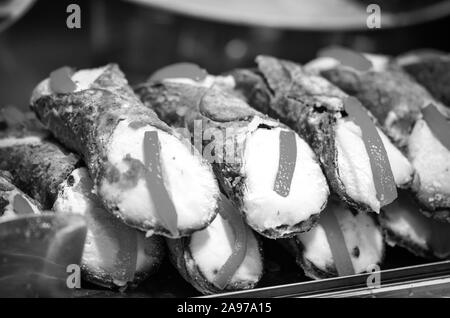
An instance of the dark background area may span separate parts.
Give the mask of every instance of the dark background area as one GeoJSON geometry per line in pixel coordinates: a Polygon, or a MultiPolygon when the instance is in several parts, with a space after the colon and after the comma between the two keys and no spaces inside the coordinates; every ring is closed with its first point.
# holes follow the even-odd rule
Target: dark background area
{"type": "Polygon", "coordinates": [[[118,63],[132,84],[144,79],[154,70],[169,63],[180,61],[192,61],[204,66],[210,73],[217,73],[236,67],[252,65],[254,57],[258,54],[269,54],[305,63],[314,57],[319,48],[334,44],[345,45],[359,50],[395,55],[412,49],[429,48],[450,51],[448,36],[450,21],[449,17],[413,26],[400,28],[357,31],[286,31],[261,27],[240,26],[195,19],[117,0],[65,1],[38,0],[31,10],[11,27],[0,35],[0,105],[14,104],[26,108],[32,88],[51,71],[63,65],[70,65],[78,68],[95,66],[111,62],[118,63]],[[72,2],[81,6],[81,29],[68,29],[66,25],[66,6],[72,2]]]}

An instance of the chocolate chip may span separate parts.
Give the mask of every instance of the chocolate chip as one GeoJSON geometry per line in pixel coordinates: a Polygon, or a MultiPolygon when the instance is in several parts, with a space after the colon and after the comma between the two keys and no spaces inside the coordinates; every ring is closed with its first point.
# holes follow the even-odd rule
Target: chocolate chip
{"type": "Polygon", "coordinates": [[[359,257],[360,253],[360,249],[358,247],[354,247],[352,251],[352,255],[357,258],[359,257]]]}
{"type": "Polygon", "coordinates": [[[75,182],[75,179],[71,174],[68,178],[67,182],[69,187],[72,187],[73,186],[75,182]]]}

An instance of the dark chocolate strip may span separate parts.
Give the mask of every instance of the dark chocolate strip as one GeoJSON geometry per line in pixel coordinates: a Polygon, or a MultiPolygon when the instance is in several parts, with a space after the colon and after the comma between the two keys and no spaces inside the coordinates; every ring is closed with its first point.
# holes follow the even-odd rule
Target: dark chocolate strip
{"type": "Polygon", "coordinates": [[[213,283],[216,287],[222,290],[228,285],[237,270],[244,260],[247,252],[247,230],[240,214],[229,200],[221,193],[221,204],[219,212],[222,217],[229,222],[233,229],[235,237],[235,240],[232,253],[215,277],[213,283]]]}
{"type": "Polygon", "coordinates": [[[177,215],[175,207],[170,197],[164,184],[162,173],[160,153],[160,144],[157,131],[147,131],[145,133],[143,146],[144,150],[144,165],[147,167],[146,172],[146,179],[147,185],[158,215],[165,227],[174,237],[178,236],[177,221],[177,215]]]}
{"type": "Polygon", "coordinates": [[[441,143],[445,147],[450,151],[450,124],[447,120],[437,109],[433,104],[429,104],[428,106],[422,109],[422,114],[424,119],[428,125],[433,134],[441,143]]]}
{"type": "Polygon", "coordinates": [[[382,207],[394,201],[397,196],[396,186],[388,157],[381,138],[372,120],[369,116],[367,112],[356,98],[352,97],[347,97],[344,102],[345,111],[360,128],[362,133],[362,137],[370,161],[373,179],[377,194],[377,198],[380,202],[380,206],[382,207]]]}
{"type": "Polygon", "coordinates": [[[365,57],[360,53],[346,48],[333,46],[331,47],[325,48],[319,51],[318,56],[325,57],[330,57],[338,60],[343,65],[348,66],[360,71],[368,71],[373,67],[372,62],[365,57]]]}
{"type": "Polygon", "coordinates": [[[295,134],[291,131],[280,131],[279,144],[280,144],[279,155],[279,162],[278,169],[276,177],[274,184],[274,191],[281,196],[286,197],[289,195],[293,176],[295,169],[297,157],[297,148],[295,134]]]}
{"type": "Polygon", "coordinates": [[[201,81],[207,76],[207,72],[203,69],[197,65],[192,63],[181,62],[183,63],[178,63],[167,66],[162,68],[158,70],[150,76],[149,81],[157,82],[161,82],[165,79],[176,78],[187,78],[191,79],[195,81],[201,81]]]}
{"type": "Polygon", "coordinates": [[[13,202],[13,209],[16,214],[19,215],[34,214],[34,212],[28,201],[20,194],[16,194],[14,197],[13,202]]]}
{"type": "Polygon", "coordinates": [[[69,67],[65,66],[58,69],[50,73],[49,85],[51,90],[56,93],[69,93],[74,92],[76,88],[76,84],[72,81],[71,77],[74,71],[69,67]]]}
{"type": "Polygon", "coordinates": [[[336,269],[339,276],[343,276],[354,275],[355,272],[347,246],[342,230],[340,226],[336,215],[334,211],[336,209],[344,209],[344,207],[334,202],[330,202],[326,209],[321,213],[319,221],[323,228],[324,228],[333,258],[336,269]]]}

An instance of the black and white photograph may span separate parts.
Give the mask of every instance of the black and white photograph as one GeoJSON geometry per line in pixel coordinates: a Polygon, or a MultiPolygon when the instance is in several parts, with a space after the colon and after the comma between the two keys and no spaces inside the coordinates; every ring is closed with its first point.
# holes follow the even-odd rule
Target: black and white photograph
{"type": "Polygon", "coordinates": [[[0,0],[0,298],[173,299],[166,306],[167,313],[195,313],[203,316],[215,313],[278,313],[283,309],[275,299],[289,298],[289,307],[297,308],[305,298],[450,298],[450,0],[27,0],[0,0]]]}

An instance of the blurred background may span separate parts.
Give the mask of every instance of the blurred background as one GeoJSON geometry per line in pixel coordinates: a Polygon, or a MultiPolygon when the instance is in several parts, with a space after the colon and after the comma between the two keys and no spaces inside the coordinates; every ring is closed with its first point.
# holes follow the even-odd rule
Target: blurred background
{"type": "Polygon", "coordinates": [[[72,0],[0,0],[0,106],[11,104],[25,108],[32,90],[36,84],[53,70],[65,64],[79,68],[96,66],[110,62],[118,63],[132,84],[145,79],[155,70],[167,64],[179,61],[192,61],[202,66],[212,73],[218,73],[235,67],[252,66],[255,55],[268,54],[304,63],[313,58],[319,49],[325,46],[339,44],[363,51],[395,55],[412,49],[427,48],[450,51],[448,32],[450,28],[450,1],[445,0],[282,0],[72,0]],[[368,4],[378,4],[381,9],[381,29],[371,29],[366,26],[368,4]],[[81,28],[68,29],[65,21],[71,13],[66,12],[68,4],[78,4],[81,10],[81,28]]]}

